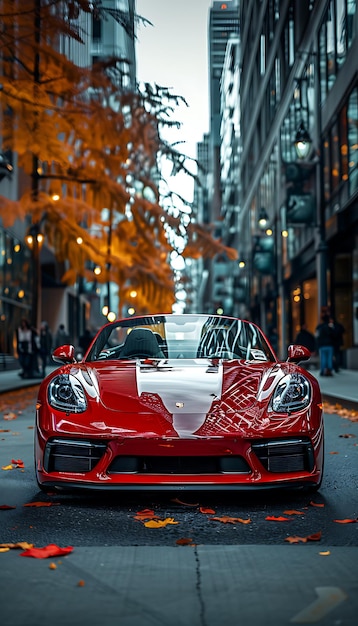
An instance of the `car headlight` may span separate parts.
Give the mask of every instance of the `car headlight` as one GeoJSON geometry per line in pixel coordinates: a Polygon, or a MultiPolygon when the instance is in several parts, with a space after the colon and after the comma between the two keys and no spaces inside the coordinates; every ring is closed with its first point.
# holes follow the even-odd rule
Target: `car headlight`
{"type": "Polygon", "coordinates": [[[270,401],[269,410],[280,413],[290,413],[297,412],[304,409],[309,405],[311,398],[311,386],[306,377],[299,373],[287,374],[281,379],[274,392],[270,401]]]}
{"type": "Polygon", "coordinates": [[[70,374],[62,374],[53,378],[50,383],[48,389],[48,400],[50,405],[54,408],[67,413],[79,413],[84,412],[87,408],[87,402],[84,390],[80,382],[75,377],[70,374]]]}

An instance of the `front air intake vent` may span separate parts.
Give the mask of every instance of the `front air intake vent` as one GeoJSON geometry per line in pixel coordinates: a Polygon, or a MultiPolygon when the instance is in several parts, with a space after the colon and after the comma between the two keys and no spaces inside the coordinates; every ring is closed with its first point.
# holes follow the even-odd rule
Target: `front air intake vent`
{"type": "Polygon", "coordinates": [[[297,472],[301,471],[312,472],[314,467],[314,457],[312,444],[309,439],[304,439],[292,438],[294,439],[276,440],[269,440],[262,442],[252,444],[252,449],[266,470],[273,473],[297,472]]]}
{"type": "Polygon", "coordinates": [[[158,457],[152,456],[118,456],[112,462],[108,470],[108,474],[128,473],[151,474],[175,474],[173,475],[188,474],[194,475],[207,474],[236,473],[250,473],[250,468],[244,458],[239,456],[222,457],[188,456],[162,456],[158,457]]]}
{"type": "Polygon", "coordinates": [[[47,443],[44,458],[44,469],[48,472],[60,472],[85,473],[93,470],[96,465],[106,451],[107,446],[105,443],[79,440],[67,440],[55,439],[47,443]]]}

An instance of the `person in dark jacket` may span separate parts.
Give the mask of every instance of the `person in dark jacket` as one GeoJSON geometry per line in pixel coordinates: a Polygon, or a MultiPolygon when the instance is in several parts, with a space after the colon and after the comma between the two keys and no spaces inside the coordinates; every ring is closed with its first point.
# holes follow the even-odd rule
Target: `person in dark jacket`
{"type": "Polygon", "coordinates": [[[316,339],[314,335],[307,328],[306,324],[302,324],[300,330],[297,334],[295,340],[295,344],[301,345],[307,348],[311,353],[315,353],[317,350],[316,339]]]}
{"type": "Polygon", "coordinates": [[[329,315],[324,315],[321,322],[316,329],[316,338],[320,361],[320,375],[325,376],[332,376],[335,335],[334,325],[330,320],[329,315]]]}
{"type": "Polygon", "coordinates": [[[342,366],[343,357],[342,359],[342,349],[344,342],[344,337],[343,337],[345,330],[342,324],[341,324],[332,318],[330,318],[330,323],[333,324],[334,329],[335,333],[334,350],[333,359],[333,368],[337,374],[342,366]]]}
{"type": "Polygon", "coordinates": [[[41,364],[41,373],[44,378],[46,374],[46,366],[48,363],[51,355],[52,349],[52,345],[53,341],[52,334],[46,321],[42,321],[40,329],[39,340],[39,353],[41,364]]]}
{"type": "Polygon", "coordinates": [[[36,342],[36,334],[30,323],[26,318],[22,318],[19,326],[16,332],[17,350],[20,365],[22,369],[19,375],[24,378],[33,378],[34,374],[34,367],[38,349],[36,342]]]}
{"type": "Polygon", "coordinates": [[[65,327],[63,323],[62,322],[59,326],[55,336],[54,347],[55,348],[59,347],[63,345],[66,345],[70,343],[70,337],[66,330],[65,331],[65,327]]]}

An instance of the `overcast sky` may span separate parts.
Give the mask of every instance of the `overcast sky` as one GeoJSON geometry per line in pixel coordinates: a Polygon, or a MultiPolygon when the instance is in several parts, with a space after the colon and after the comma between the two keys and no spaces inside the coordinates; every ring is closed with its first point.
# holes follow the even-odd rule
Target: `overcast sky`
{"type": "Polygon", "coordinates": [[[187,148],[181,147],[180,151],[196,158],[196,143],[202,140],[204,133],[209,131],[208,81],[208,18],[212,0],[137,0],[136,7],[137,14],[151,21],[154,27],[138,25],[136,46],[137,62],[137,73],[139,80],[156,83],[163,86],[171,88],[172,92],[185,98],[189,106],[180,108],[175,118],[183,123],[182,130],[178,131],[177,140],[185,140],[187,148]]]}

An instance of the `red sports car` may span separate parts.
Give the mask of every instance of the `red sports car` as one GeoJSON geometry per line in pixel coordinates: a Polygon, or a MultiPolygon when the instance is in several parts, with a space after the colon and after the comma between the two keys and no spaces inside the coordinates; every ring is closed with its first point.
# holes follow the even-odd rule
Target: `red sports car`
{"type": "Polygon", "coordinates": [[[54,351],[53,359],[63,365],[45,378],[40,387],[37,405],[35,445],[36,477],[42,490],[82,488],[127,489],[250,489],[297,486],[318,489],[323,477],[323,426],[321,396],[318,380],[297,364],[309,358],[310,352],[302,346],[289,346],[287,362],[280,362],[261,330],[253,323],[239,319],[213,315],[146,315],[120,320],[105,325],[97,334],[82,360],[77,363],[73,346],[61,346],[54,351]]]}

